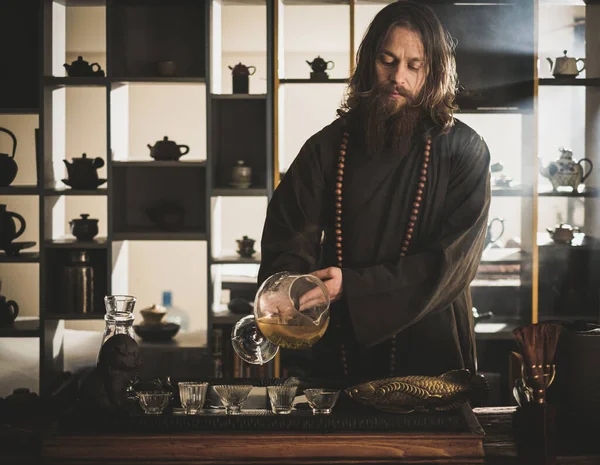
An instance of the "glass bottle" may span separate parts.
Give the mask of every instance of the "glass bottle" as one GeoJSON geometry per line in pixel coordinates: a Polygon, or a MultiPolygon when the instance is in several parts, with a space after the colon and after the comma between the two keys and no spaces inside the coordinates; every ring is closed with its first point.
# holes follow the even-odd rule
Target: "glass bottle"
{"type": "Polygon", "coordinates": [[[105,316],[105,329],[102,341],[102,346],[111,337],[118,334],[127,334],[135,340],[135,334],[133,329],[134,315],[133,314],[136,298],[128,295],[113,295],[104,297],[106,313],[105,316]]]}
{"type": "Polygon", "coordinates": [[[179,324],[180,328],[180,331],[184,332],[189,329],[189,318],[187,313],[182,309],[178,307],[173,306],[172,295],[172,291],[164,291],[162,297],[162,306],[166,308],[167,312],[166,318],[166,322],[179,324]]]}

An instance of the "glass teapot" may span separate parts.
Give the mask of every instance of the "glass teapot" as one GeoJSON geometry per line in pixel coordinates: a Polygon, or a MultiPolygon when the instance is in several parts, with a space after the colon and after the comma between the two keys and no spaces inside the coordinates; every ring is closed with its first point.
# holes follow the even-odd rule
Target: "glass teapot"
{"type": "Polygon", "coordinates": [[[330,318],[330,297],[326,287],[320,279],[312,275],[281,272],[273,275],[264,281],[258,290],[254,303],[254,314],[246,316],[237,322],[231,333],[232,345],[239,357],[247,363],[263,365],[274,358],[280,347],[291,349],[305,349],[314,345],[326,332],[330,318]]]}

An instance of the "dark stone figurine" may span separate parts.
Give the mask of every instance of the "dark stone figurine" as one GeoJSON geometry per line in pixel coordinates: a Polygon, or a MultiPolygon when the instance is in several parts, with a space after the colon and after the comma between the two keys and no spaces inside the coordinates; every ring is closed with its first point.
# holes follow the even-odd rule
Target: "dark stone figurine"
{"type": "Polygon", "coordinates": [[[139,347],[136,341],[127,335],[117,334],[106,341],[100,351],[99,360],[96,366],[82,384],[80,392],[80,401],[85,407],[93,409],[119,409],[124,408],[128,397],[128,390],[132,383],[137,377],[141,361],[139,354],[139,347]]]}

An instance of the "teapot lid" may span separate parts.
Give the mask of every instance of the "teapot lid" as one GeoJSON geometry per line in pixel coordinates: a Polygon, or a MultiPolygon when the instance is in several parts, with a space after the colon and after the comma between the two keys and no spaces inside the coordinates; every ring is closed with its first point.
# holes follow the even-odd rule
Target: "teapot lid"
{"type": "Polygon", "coordinates": [[[319,54],[313,61],[313,63],[318,62],[325,62],[325,61],[319,54]]]}
{"type": "Polygon", "coordinates": [[[573,226],[569,225],[571,224],[561,223],[555,227],[555,231],[561,230],[572,231],[574,230],[573,226]]]}
{"type": "Polygon", "coordinates": [[[81,157],[73,157],[73,162],[78,162],[82,161],[89,162],[93,162],[94,160],[90,158],[88,158],[86,153],[83,153],[81,157]]]}
{"type": "Polygon", "coordinates": [[[163,139],[156,142],[155,145],[174,145],[177,144],[173,141],[168,139],[168,136],[164,136],[163,139]]]}
{"type": "Polygon", "coordinates": [[[72,221],[77,222],[98,222],[98,219],[89,219],[90,214],[85,213],[84,214],[80,214],[80,218],[73,219],[72,221]]]}
{"type": "Polygon", "coordinates": [[[145,313],[158,313],[163,314],[167,313],[167,308],[161,305],[153,304],[152,305],[146,308],[140,310],[140,313],[144,314],[145,313]]]}
{"type": "Polygon", "coordinates": [[[72,66],[87,66],[89,63],[85,60],[83,60],[82,56],[78,56],[76,60],[72,62],[72,66]]]}

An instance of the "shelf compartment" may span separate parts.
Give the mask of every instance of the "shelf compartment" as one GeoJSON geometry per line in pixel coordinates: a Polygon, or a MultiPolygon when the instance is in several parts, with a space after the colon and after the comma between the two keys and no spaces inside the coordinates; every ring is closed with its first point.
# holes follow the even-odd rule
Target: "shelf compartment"
{"type": "Polygon", "coordinates": [[[152,0],[128,0],[121,2],[110,2],[107,7],[108,37],[108,68],[111,72],[111,76],[123,76],[127,78],[159,78],[156,63],[160,61],[174,61],[176,65],[176,78],[202,78],[206,77],[205,62],[205,54],[206,8],[205,3],[192,0],[174,0],[167,2],[152,0]]]}
{"type": "Polygon", "coordinates": [[[153,162],[126,162],[118,163],[113,166],[113,194],[111,198],[113,217],[113,231],[115,240],[204,240],[206,232],[206,168],[204,163],[180,162],[153,162]],[[171,204],[183,210],[183,220],[172,213],[164,215],[166,225],[161,227],[150,219],[148,210],[171,204]]]}
{"type": "Polygon", "coordinates": [[[35,115],[39,114],[39,108],[12,108],[0,107],[0,115],[35,115]]]}
{"type": "Polygon", "coordinates": [[[39,191],[38,187],[34,185],[13,185],[15,186],[0,187],[0,195],[38,195],[39,191]]]}
{"type": "Polygon", "coordinates": [[[600,87],[600,78],[568,78],[542,78],[538,80],[539,86],[579,86],[600,87]]]}
{"type": "Polygon", "coordinates": [[[43,269],[46,292],[45,299],[45,312],[42,318],[51,319],[93,319],[102,318],[105,312],[103,298],[109,294],[108,283],[108,251],[106,247],[100,248],[89,247],[81,243],[78,247],[51,247],[47,249],[43,269]],[[93,268],[93,291],[92,304],[93,312],[85,314],[77,313],[65,313],[67,306],[66,299],[68,295],[67,288],[71,289],[71,285],[66,280],[64,268],[71,262],[71,254],[79,250],[87,250],[90,264],[93,268]]]}
{"type": "Polygon", "coordinates": [[[268,196],[267,189],[259,188],[249,188],[245,189],[233,188],[217,188],[212,190],[212,197],[236,197],[259,196],[268,196]]]}
{"type": "Polygon", "coordinates": [[[266,189],[267,171],[267,107],[265,99],[214,99],[212,103],[211,128],[212,142],[211,155],[214,160],[214,185],[217,189],[228,188],[231,180],[232,169],[236,164],[238,160],[244,160],[247,166],[252,167],[252,181],[251,188],[266,189]]]}
{"type": "Polygon", "coordinates": [[[509,187],[503,188],[495,187],[491,189],[492,196],[503,197],[532,197],[533,193],[532,189],[520,186],[515,186],[513,187],[509,187]]]}
{"type": "Polygon", "coordinates": [[[52,88],[75,87],[105,87],[109,84],[109,80],[105,77],[65,77],[45,76],[43,80],[45,86],[52,88]]]}
{"type": "Polygon", "coordinates": [[[39,262],[39,252],[21,252],[16,256],[7,256],[4,252],[0,251],[0,263],[35,263],[39,262]]]}
{"type": "Polygon", "coordinates": [[[537,194],[541,197],[584,197],[588,198],[593,197],[599,197],[599,190],[591,187],[580,185],[576,191],[563,190],[555,191],[550,188],[540,188],[537,194]]]}
{"type": "Polygon", "coordinates": [[[25,317],[21,318],[17,317],[12,326],[4,327],[0,327],[0,338],[18,338],[25,337],[34,338],[40,336],[40,323],[38,318],[25,317]]]}
{"type": "Polygon", "coordinates": [[[102,188],[86,190],[80,189],[75,189],[68,187],[59,187],[55,188],[44,188],[44,195],[49,196],[103,196],[107,195],[107,188],[102,188]]]}
{"type": "Polygon", "coordinates": [[[81,241],[76,239],[66,238],[60,238],[47,241],[44,244],[46,248],[53,249],[107,249],[107,242],[106,238],[96,238],[90,241],[81,241]]]}

